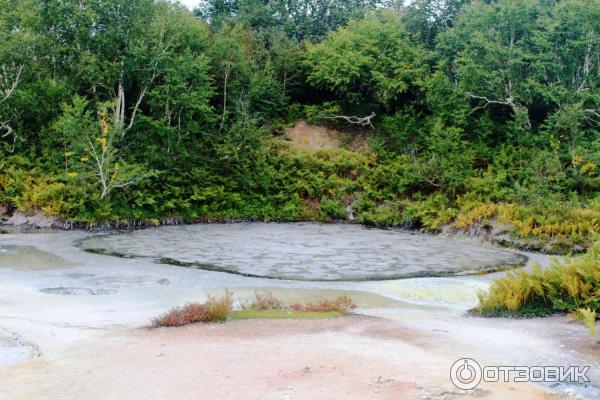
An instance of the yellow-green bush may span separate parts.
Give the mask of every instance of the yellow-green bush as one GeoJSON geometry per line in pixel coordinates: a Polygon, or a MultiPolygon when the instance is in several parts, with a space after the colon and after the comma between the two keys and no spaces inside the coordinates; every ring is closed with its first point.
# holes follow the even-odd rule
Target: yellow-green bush
{"type": "Polygon", "coordinates": [[[590,321],[600,310],[600,243],[596,243],[585,255],[572,258],[564,262],[554,261],[550,267],[544,269],[539,266],[535,266],[532,271],[519,270],[511,273],[506,277],[496,280],[487,292],[478,294],[480,303],[476,310],[485,316],[527,316],[548,315],[554,313],[573,313],[580,320],[584,321],[591,331],[593,325],[590,321]]]}
{"type": "Polygon", "coordinates": [[[524,238],[535,238],[547,241],[554,240],[563,241],[571,245],[579,245],[589,247],[600,230],[600,209],[595,201],[586,206],[582,204],[573,204],[556,202],[542,207],[537,207],[530,205],[521,205],[510,203],[479,202],[469,197],[459,198],[457,204],[459,209],[458,214],[451,226],[458,230],[466,230],[474,226],[490,223],[502,227],[517,236],[524,238]]]}

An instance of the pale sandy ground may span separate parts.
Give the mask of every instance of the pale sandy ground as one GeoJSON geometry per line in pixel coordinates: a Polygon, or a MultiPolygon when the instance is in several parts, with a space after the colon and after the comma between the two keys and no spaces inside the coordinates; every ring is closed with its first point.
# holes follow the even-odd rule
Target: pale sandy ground
{"type": "Polygon", "coordinates": [[[469,317],[464,313],[477,288],[486,283],[479,280],[422,280],[376,283],[335,284],[303,286],[296,283],[249,279],[231,275],[171,267],[138,260],[123,260],[83,253],[71,246],[81,233],[55,235],[3,236],[4,244],[35,245],[43,251],[59,254],[69,262],[65,267],[56,266],[46,271],[13,271],[0,266],[0,327],[31,353],[31,358],[0,369],[0,400],[58,400],[213,399],[268,400],[407,399],[442,400],[478,398],[503,400],[522,399],[581,399],[566,387],[549,388],[535,384],[483,384],[477,391],[463,392],[453,388],[449,378],[450,365],[459,358],[471,357],[487,365],[588,365],[593,366],[593,379],[598,382],[600,346],[581,326],[566,323],[562,317],[524,321],[491,320],[469,317]],[[360,313],[364,315],[324,321],[241,321],[218,325],[203,325],[174,329],[147,329],[152,317],[172,306],[199,299],[224,287],[230,288],[240,296],[251,295],[252,288],[268,286],[275,294],[292,300],[349,292],[361,306],[360,313]],[[104,296],[65,296],[40,292],[45,287],[84,285],[104,288],[108,281],[119,292],[104,296]],[[437,287],[434,304],[425,304],[427,294],[437,287]],[[400,293],[395,299],[379,296],[375,293],[400,293]]]}
{"type": "Polygon", "coordinates": [[[565,397],[532,385],[499,384],[487,385],[471,393],[462,393],[448,385],[448,344],[422,332],[414,331],[395,322],[365,317],[351,317],[332,321],[243,321],[219,325],[153,330],[145,329],[113,331],[63,351],[61,355],[53,359],[42,357],[2,370],[0,385],[1,398],[8,399],[272,399],[442,399],[467,398],[496,399],[556,399],[565,397]]]}

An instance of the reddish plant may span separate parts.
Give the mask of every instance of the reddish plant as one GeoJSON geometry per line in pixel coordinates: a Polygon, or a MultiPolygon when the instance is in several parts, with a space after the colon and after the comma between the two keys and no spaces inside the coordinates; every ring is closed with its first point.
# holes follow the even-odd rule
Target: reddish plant
{"type": "Polygon", "coordinates": [[[317,303],[309,303],[304,305],[300,304],[294,304],[289,308],[294,311],[317,312],[338,312],[344,315],[348,315],[357,307],[348,296],[343,295],[333,300],[322,300],[317,303]]]}
{"type": "Polygon", "coordinates": [[[207,301],[203,304],[195,303],[189,303],[183,307],[177,307],[172,309],[166,313],[153,320],[153,325],[157,327],[178,327],[196,323],[221,322],[225,322],[232,309],[232,295],[227,291],[225,295],[219,298],[209,297],[207,301]]]}
{"type": "Polygon", "coordinates": [[[284,303],[280,300],[275,298],[270,292],[266,291],[261,292],[257,290],[255,293],[255,297],[254,301],[248,304],[245,308],[256,311],[273,310],[282,310],[286,308],[284,303]]]}
{"type": "Polygon", "coordinates": [[[204,304],[190,303],[182,307],[177,307],[160,316],[153,321],[153,325],[159,327],[177,327],[200,322],[205,322],[207,315],[204,304]]]}
{"type": "Polygon", "coordinates": [[[282,301],[276,298],[269,292],[263,292],[255,291],[255,299],[244,307],[245,309],[257,311],[272,310],[285,310],[311,312],[330,312],[334,311],[339,312],[344,315],[348,315],[356,306],[348,296],[340,296],[333,300],[322,300],[317,303],[300,304],[298,303],[288,306],[282,301]]]}
{"type": "MultiPolygon", "coordinates": [[[[189,303],[183,307],[177,307],[172,309],[166,313],[153,320],[153,325],[157,327],[179,327],[196,323],[221,322],[225,322],[232,312],[232,306],[233,302],[232,293],[228,291],[224,295],[218,298],[209,296],[206,302],[202,304],[198,303],[189,303]]],[[[319,313],[338,312],[343,315],[349,315],[356,306],[348,296],[340,296],[333,300],[322,300],[316,303],[300,304],[296,304],[288,306],[280,300],[273,297],[271,293],[255,291],[255,300],[244,307],[247,310],[259,311],[274,310],[286,310],[300,312],[315,312],[319,313]]]]}

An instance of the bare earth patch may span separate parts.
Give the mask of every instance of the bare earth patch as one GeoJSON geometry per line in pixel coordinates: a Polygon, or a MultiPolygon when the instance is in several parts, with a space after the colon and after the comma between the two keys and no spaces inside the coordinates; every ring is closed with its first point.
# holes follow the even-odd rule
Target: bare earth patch
{"type": "Polygon", "coordinates": [[[308,151],[327,150],[336,150],[342,147],[345,141],[348,148],[355,151],[367,151],[370,147],[370,142],[369,138],[362,134],[356,133],[348,133],[332,129],[318,125],[310,124],[303,120],[300,120],[293,126],[286,131],[286,135],[292,143],[294,148],[298,150],[308,151]]]}
{"type": "Polygon", "coordinates": [[[101,340],[81,345],[54,359],[34,359],[2,371],[0,390],[3,399],[104,399],[242,399],[246,400],[325,399],[450,399],[461,398],[506,399],[555,399],[542,388],[522,384],[517,388],[507,384],[484,385],[482,389],[468,394],[458,392],[449,385],[447,360],[443,357],[445,345],[392,321],[355,316],[331,320],[237,321],[222,325],[195,325],[177,329],[151,329],[125,330],[108,335],[101,340]]]}

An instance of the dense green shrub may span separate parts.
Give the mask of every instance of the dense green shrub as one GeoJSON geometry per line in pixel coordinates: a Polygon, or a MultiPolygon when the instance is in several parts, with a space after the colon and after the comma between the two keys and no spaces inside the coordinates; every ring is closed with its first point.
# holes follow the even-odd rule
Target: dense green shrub
{"type": "Polygon", "coordinates": [[[589,247],[600,227],[596,196],[600,185],[600,67],[600,7],[593,1],[474,1],[450,0],[441,2],[415,1],[403,7],[376,0],[300,1],[297,10],[259,1],[227,2],[208,0],[196,15],[173,2],[142,0],[91,0],[52,2],[0,0],[0,204],[26,213],[39,212],[82,223],[157,224],[165,220],[205,221],[242,219],[272,221],[330,221],[347,219],[379,226],[402,226],[437,232],[449,225],[456,229],[494,228],[525,241],[539,240],[568,251],[573,245],[589,247]],[[343,130],[340,148],[357,137],[367,139],[361,151],[335,150],[302,152],[284,143],[286,126],[302,119],[343,130]]]}

